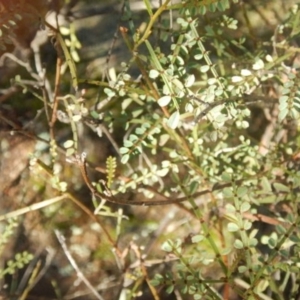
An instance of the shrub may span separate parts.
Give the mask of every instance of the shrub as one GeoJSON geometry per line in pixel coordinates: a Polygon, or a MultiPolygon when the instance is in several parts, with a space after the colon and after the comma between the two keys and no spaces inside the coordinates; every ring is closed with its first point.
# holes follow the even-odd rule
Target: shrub
{"type": "MultiPolygon", "coordinates": [[[[130,276],[130,285],[126,287],[117,279],[121,291],[130,300],[148,291],[154,299],[161,299],[161,289],[187,299],[297,299],[299,295],[299,223],[298,194],[300,182],[298,143],[299,98],[298,85],[298,5],[291,6],[287,14],[276,24],[268,20],[271,11],[262,11],[258,2],[220,0],[165,2],[155,9],[148,0],[143,0],[147,17],[144,22],[138,23],[128,1],[123,6],[123,22],[118,30],[132,58],[108,70],[102,80],[95,79],[92,74],[78,75],[80,51],[73,24],[58,31],[46,22],[56,39],[57,62],[55,83],[48,80],[54,91],[42,84],[41,76],[27,67],[36,80],[37,89],[32,88],[23,77],[17,76],[13,83],[43,102],[42,122],[49,124],[45,133],[48,148],[36,151],[31,161],[32,168],[36,163],[44,169],[37,174],[50,174],[50,181],[35,184],[51,187],[43,195],[51,195],[49,199],[8,214],[6,218],[44,207],[54,207],[64,199],[68,199],[89,216],[90,221],[98,224],[107,244],[95,247],[93,259],[97,256],[105,267],[103,247],[114,251],[122,277],[130,276]],[[103,168],[92,151],[107,151],[102,148],[94,148],[89,145],[95,138],[102,140],[105,135],[111,146],[103,168]],[[86,205],[77,190],[80,170],[86,188],[91,192],[92,205],[86,205]],[[265,30],[259,30],[251,19],[256,12],[260,18],[265,30]],[[92,139],[87,128],[95,132],[92,139]]],[[[279,1],[266,1],[265,5],[278,12],[279,1]]],[[[101,299],[100,294],[84,280],[91,292],[101,299]]],[[[55,220],[55,214],[45,211],[44,215],[55,220]]],[[[60,213],[66,217],[69,208],[65,207],[60,213]]],[[[65,243],[60,239],[63,251],[68,254],[65,243]]],[[[78,276],[82,273],[77,266],[72,264],[78,276]]],[[[82,226],[71,221],[72,226],[82,226]]]]}

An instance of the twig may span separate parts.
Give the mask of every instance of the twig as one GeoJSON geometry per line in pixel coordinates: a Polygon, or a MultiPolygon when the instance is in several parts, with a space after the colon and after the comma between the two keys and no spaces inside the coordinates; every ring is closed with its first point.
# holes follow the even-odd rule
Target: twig
{"type": "Polygon", "coordinates": [[[20,209],[1,215],[0,216],[0,221],[2,221],[10,218],[14,218],[16,217],[32,211],[41,209],[42,208],[46,207],[62,200],[68,198],[68,196],[67,194],[63,194],[63,195],[49,199],[36,203],[33,204],[20,209]]]}
{"type": "MultiPolygon", "coordinates": [[[[158,200],[152,201],[146,200],[148,201],[132,200],[128,201],[124,196],[119,194],[115,195],[107,195],[103,193],[97,191],[89,179],[86,167],[86,154],[82,152],[82,155],[77,155],[71,159],[69,157],[68,162],[77,164],[79,167],[83,178],[86,184],[94,196],[98,197],[98,198],[106,200],[112,203],[124,205],[148,206],[168,205],[171,204],[183,202],[188,200],[192,197],[198,197],[210,193],[217,190],[221,190],[232,185],[232,182],[228,183],[216,185],[211,189],[207,189],[194,194],[189,196],[179,198],[171,199],[164,196],[165,200],[158,200]]],[[[240,180],[235,183],[241,183],[247,180],[240,180]]]]}
{"type": "Polygon", "coordinates": [[[76,262],[69,251],[65,242],[65,237],[57,230],[55,230],[55,233],[58,240],[64,252],[70,263],[76,272],[79,279],[81,279],[83,282],[88,288],[95,296],[96,298],[100,300],[104,300],[104,299],[96,290],[84,275],[79,268],[76,262]]]}
{"type": "Polygon", "coordinates": [[[9,97],[17,92],[18,92],[18,88],[16,86],[13,86],[9,87],[9,88],[5,90],[1,90],[2,95],[0,95],[0,103],[1,103],[7,100],[9,97]]]}
{"type": "Polygon", "coordinates": [[[139,262],[140,268],[145,280],[146,281],[154,299],[157,300],[159,300],[160,299],[158,294],[156,290],[150,281],[147,270],[144,264],[144,259],[141,254],[140,251],[139,247],[136,244],[132,243],[131,248],[134,252],[139,262]]]}
{"type": "Polygon", "coordinates": [[[210,103],[205,102],[194,95],[191,95],[190,98],[196,100],[200,102],[204,105],[206,105],[206,108],[201,111],[199,115],[195,118],[194,122],[196,123],[198,122],[205,116],[214,108],[220,105],[222,105],[226,103],[236,103],[240,105],[242,104],[247,105],[249,105],[261,102],[272,103],[272,104],[277,101],[277,99],[270,97],[257,95],[249,94],[251,95],[246,94],[242,94],[244,95],[233,97],[225,99],[218,100],[210,103]]]}
{"type": "MultiPolygon", "coordinates": [[[[188,196],[172,199],[160,194],[165,200],[156,200],[152,201],[148,200],[147,201],[133,200],[125,200],[124,196],[119,194],[115,195],[107,195],[103,193],[98,192],[91,182],[88,176],[86,168],[86,153],[82,153],[82,155],[76,155],[73,159],[69,159],[69,162],[74,163],[78,165],[82,174],[82,176],[86,184],[94,196],[112,203],[124,205],[141,206],[157,206],[175,204],[190,200],[192,198],[198,197],[203,195],[212,193],[215,191],[222,190],[227,187],[231,187],[233,184],[233,182],[231,182],[220,184],[218,183],[213,186],[212,189],[206,189],[188,196]]],[[[249,214],[245,213],[244,217],[251,220],[263,222],[267,224],[276,225],[280,224],[282,225],[286,225],[286,223],[274,218],[272,218],[259,214],[249,214]]],[[[249,180],[253,180],[253,178],[247,178],[234,181],[234,185],[235,184],[238,185],[244,183],[249,180]]],[[[224,211],[223,209],[220,210],[224,211]]]]}
{"type": "Polygon", "coordinates": [[[108,74],[109,64],[114,48],[117,40],[119,36],[119,28],[121,24],[121,19],[124,13],[125,6],[125,2],[124,0],[121,9],[120,16],[119,16],[115,32],[114,31],[113,39],[112,39],[110,47],[108,51],[105,63],[105,69],[102,75],[102,81],[104,81],[106,76],[109,82],[110,79],[108,74]]]}
{"type": "Polygon", "coordinates": [[[42,263],[40,258],[41,254],[44,249],[45,248],[41,247],[36,256],[37,256],[35,260],[32,261],[26,270],[24,275],[18,287],[18,290],[23,291],[22,295],[24,297],[21,299],[26,299],[23,295],[28,295],[28,294],[47,272],[55,255],[55,251],[54,250],[50,248],[47,252],[48,254],[46,258],[45,263],[40,270],[40,266],[37,268],[38,264],[42,263]],[[32,276],[32,274],[37,271],[35,269],[38,269],[39,273],[34,276],[32,276]],[[32,278],[31,279],[31,283],[27,282],[28,277],[32,278]],[[35,264],[36,266],[33,265],[35,264]]]}
{"type": "Polygon", "coordinates": [[[21,60],[14,55],[10,53],[4,53],[0,59],[0,65],[3,64],[4,59],[7,58],[8,58],[15,62],[19,65],[25,68],[27,71],[31,76],[33,78],[40,84],[41,79],[32,69],[29,63],[30,62],[25,62],[21,60]]]}
{"type": "Polygon", "coordinates": [[[94,215],[86,206],[79,201],[72,195],[68,193],[63,194],[63,195],[42,201],[14,211],[1,215],[0,216],[0,221],[6,220],[10,218],[14,218],[18,216],[22,215],[35,210],[41,209],[45,207],[49,206],[57,202],[61,201],[65,199],[69,199],[74,203],[84,212],[95,222],[100,226],[104,233],[104,234],[111,245],[112,245],[113,249],[112,251],[116,254],[116,258],[121,256],[121,252],[113,238],[111,236],[109,232],[105,227],[101,220],[94,215]]]}
{"type": "Polygon", "coordinates": [[[51,138],[54,142],[55,139],[54,132],[54,127],[57,117],[58,98],[59,92],[59,87],[60,81],[61,75],[60,77],[61,72],[62,60],[58,54],[57,60],[56,67],[55,86],[53,102],[52,110],[52,114],[51,119],[49,124],[50,130],[50,134],[51,138]]]}

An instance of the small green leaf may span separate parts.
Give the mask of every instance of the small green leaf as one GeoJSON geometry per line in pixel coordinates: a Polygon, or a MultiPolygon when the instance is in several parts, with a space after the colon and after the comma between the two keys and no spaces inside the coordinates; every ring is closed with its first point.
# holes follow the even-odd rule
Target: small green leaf
{"type": "Polygon", "coordinates": [[[161,280],[158,280],[155,278],[151,280],[150,283],[152,286],[157,286],[161,284],[161,280]]]}
{"type": "Polygon", "coordinates": [[[242,197],[246,195],[248,191],[248,188],[244,186],[240,186],[239,188],[238,186],[237,193],[238,197],[242,198],[242,197]]]}
{"type": "Polygon", "coordinates": [[[127,155],[122,156],[121,162],[122,164],[126,164],[128,161],[130,157],[129,154],[125,154],[127,155]]]}
{"type": "Polygon", "coordinates": [[[249,269],[245,266],[239,266],[238,269],[239,273],[243,273],[247,271],[249,269]]]}
{"type": "Polygon", "coordinates": [[[197,192],[199,186],[199,182],[197,181],[193,181],[192,183],[191,181],[190,188],[190,194],[192,195],[196,192],[197,192]]]}
{"type": "Polygon", "coordinates": [[[163,177],[167,175],[169,171],[169,169],[167,168],[163,168],[163,169],[156,171],[156,173],[158,176],[163,177]]]}
{"type": "Polygon", "coordinates": [[[207,81],[208,85],[212,85],[217,83],[217,79],[215,78],[209,78],[207,81]]]}
{"type": "MultiPolygon", "coordinates": [[[[285,95],[284,95],[279,98],[279,102],[280,104],[285,103],[287,106],[287,101],[289,98],[289,96],[285,95]]],[[[288,89],[284,89],[283,92],[290,93],[290,90],[288,89]]]]}
{"type": "Polygon", "coordinates": [[[200,72],[205,73],[210,69],[210,66],[208,65],[204,65],[200,67],[200,72]]]}
{"type": "Polygon", "coordinates": [[[235,213],[236,212],[236,208],[231,204],[230,203],[226,204],[226,210],[230,213],[235,213]]]}
{"type": "Polygon", "coordinates": [[[137,129],[136,127],[135,133],[140,135],[144,134],[144,133],[146,130],[146,128],[142,127],[138,127],[137,129]]]}
{"type": "Polygon", "coordinates": [[[258,243],[258,240],[255,238],[251,238],[249,241],[249,247],[256,247],[258,243]]]}
{"type": "Polygon", "coordinates": [[[227,227],[229,232],[236,232],[240,230],[239,226],[236,224],[231,222],[229,223],[228,223],[227,227]]]}
{"type": "Polygon", "coordinates": [[[184,28],[186,28],[189,24],[185,19],[181,18],[177,18],[177,23],[183,27],[184,28]]]}
{"type": "Polygon", "coordinates": [[[272,189],[271,185],[269,181],[266,177],[262,177],[261,182],[262,186],[264,191],[269,192],[273,191],[272,190],[272,189]]]}
{"type": "Polygon", "coordinates": [[[252,223],[248,220],[245,220],[243,226],[243,227],[245,231],[248,230],[252,227],[252,223]]]}
{"type": "MultiPolygon", "coordinates": [[[[126,140],[124,142],[124,147],[128,147],[127,148],[134,146],[133,145],[132,141],[126,140]]],[[[128,151],[127,152],[123,152],[123,153],[127,153],[128,151]]],[[[120,152],[121,154],[121,149],[120,152]]]]}
{"type": "Polygon", "coordinates": [[[223,172],[221,176],[222,176],[222,180],[226,182],[231,182],[232,178],[232,174],[231,173],[223,172]]]}
{"type": "Polygon", "coordinates": [[[241,71],[241,75],[244,76],[248,76],[252,75],[252,72],[250,70],[246,69],[242,69],[241,71]]]}
{"type": "Polygon", "coordinates": [[[67,148],[71,148],[74,144],[74,141],[72,140],[68,140],[66,141],[65,141],[63,145],[65,149],[66,148],[67,150],[67,148]]]}
{"type": "Polygon", "coordinates": [[[233,193],[232,188],[227,187],[223,189],[223,191],[224,197],[228,198],[233,197],[233,193]]]}
{"type": "Polygon", "coordinates": [[[73,148],[68,148],[66,151],[66,157],[69,157],[75,154],[75,149],[73,148]]]}
{"type": "Polygon", "coordinates": [[[170,294],[172,293],[174,289],[174,285],[171,285],[167,287],[166,291],[169,295],[170,294]]]}
{"type": "Polygon", "coordinates": [[[129,152],[129,149],[125,147],[121,147],[119,151],[120,151],[121,154],[124,154],[129,152]]]}
{"type": "Polygon", "coordinates": [[[277,231],[279,235],[284,235],[286,233],[286,229],[281,225],[277,225],[276,228],[277,231]]]}
{"type": "Polygon", "coordinates": [[[276,182],[273,184],[275,189],[277,190],[275,191],[284,192],[290,192],[290,188],[280,183],[276,182]]]}
{"type": "Polygon", "coordinates": [[[237,249],[243,249],[244,247],[243,242],[241,240],[237,239],[236,239],[234,243],[234,247],[237,249]]]}
{"type": "Polygon", "coordinates": [[[159,76],[159,72],[157,70],[153,69],[154,70],[150,70],[149,75],[150,78],[154,79],[158,77],[159,76]]]}
{"type": "Polygon", "coordinates": [[[195,60],[199,60],[203,58],[203,54],[197,54],[193,56],[195,57],[194,58],[195,60]]]}
{"type": "Polygon", "coordinates": [[[180,115],[178,111],[176,110],[170,117],[167,122],[167,124],[170,128],[174,129],[177,128],[180,118],[180,115]]]}
{"type": "Polygon", "coordinates": [[[112,90],[108,88],[104,88],[104,92],[108,97],[112,97],[116,95],[115,91],[112,90]]]}
{"type": "Polygon", "coordinates": [[[261,199],[261,203],[274,203],[277,197],[276,195],[272,194],[273,195],[265,196],[262,198],[261,199]]]}
{"type": "Polygon", "coordinates": [[[195,80],[195,75],[191,74],[192,75],[189,75],[187,79],[185,81],[185,87],[190,87],[194,84],[195,80]]]}
{"type": "Polygon", "coordinates": [[[129,140],[132,142],[134,142],[138,140],[139,139],[137,135],[133,134],[132,133],[129,137],[129,140]]]}
{"type": "Polygon", "coordinates": [[[284,110],[288,110],[288,103],[286,102],[280,102],[279,106],[279,110],[281,111],[284,110]]]}
{"type": "Polygon", "coordinates": [[[233,84],[234,83],[243,81],[245,79],[243,77],[239,76],[233,76],[232,79],[233,84]]]}
{"type": "Polygon", "coordinates": [[[168,240],[164,242],[161,247],[163,251],[170,252],[173,250],[172,243],[172,242],[168,240]]]}
{"type": "Polygon", "coordinates": [[[280,111],[278,116],[279,122],[282,122],[286,117],[288,113],[288,109],[286,108],[280,111]]]}
{"type": "Polygon", "coordinates": [[[159,99],[157,100],[159,101],[157,101],[160,106],[162,107],[166,106],[170,103],[171,99],[171,96],[167,95],[168,96],[164,96],[159,99]]]}
{"type": "Polygon", "coordinates": [[[271,249],[272,247],[272,249],[276,247],[277,243],[276,239],[275,241],[271,236],[268,241],[268,245],[269,245],[271,249]]]}
{"type": "Polygon", "coordinates": [[[192,237],[192,243],[196,243],[201,242],[204,238],[204,236],[202,235],[196,235],[192,237]]]}
{"type": "Polygon", "coordinates": [[[251,208],[251,205],[247,202],[244,202],[241,204],[240,211],[243,213],[247,211],[251,208]]]}
{"type": "Polygon", "coordinates": [[[252,67],[253,70],[259,70],[263,68],[264,68],[264,62],[260,59],[258,59],[252,67]]]}
{"type": "Polygon", "coordinates": [[[182,84],[181,80],[179,80],[175,78],[172,80],[172,82],[174,85],[175,86],[180,90],[183,90],[184,89],[184,85],[182,84]]]}

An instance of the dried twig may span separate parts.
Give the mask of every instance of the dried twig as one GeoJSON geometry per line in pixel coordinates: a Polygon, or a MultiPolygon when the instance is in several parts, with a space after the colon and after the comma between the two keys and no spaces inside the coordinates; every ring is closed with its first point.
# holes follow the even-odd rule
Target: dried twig
{"type": "Polygon", "coordinates": [[[55,233],[58,240],[64,252],[70,263],[76,272],[79,279],[81,279],[83,282],[91,292],[95,295],[96,299],[103,300],[105,299],[96,291],[96,290],[82,272],[79,268],[76,262],[69,251],[65,242],[65,237],[57,230],[55,230],[55,233]]]}

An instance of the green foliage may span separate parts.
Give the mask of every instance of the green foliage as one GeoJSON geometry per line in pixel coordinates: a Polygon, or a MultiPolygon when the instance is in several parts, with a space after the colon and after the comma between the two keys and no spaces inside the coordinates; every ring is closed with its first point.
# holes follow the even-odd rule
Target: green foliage
{"type": "Polygon", "coordinates": [[[0,271],[0,278],[1,278],[6,274],[13,274],[19,269],[23,269],[25,265],[26,265],[33,259],[33,255],[28,253],[29,252],[25,251],[24,252],[16,254],[14,260],[9,260],[7,263],[7,267],[3,270],[0,271]]]}
{"type": "MultiPolygon", "coordinates": [[[[74,182],[67,183],[61,177],[69,177],[54,169],[59,160],[59,148],[82,176],[91,193],[94,207],[93,221],[98,220],[103,234],[118,258],[118,268],[130,276],[132,285],[127,289],[127,299],[131,299],[143,289],[142,282],[146,282],[155,300],[159,298],[157,290],[162,288],[169,293],[176,293],[185,299],[222,299],[239,299],[297,299],[299,288],[300,241],[299,192],[300,180],[299,161],[299,109],[298,50],[292,45],[297,44],[299,7],[295,5],[271,33],[268,41],[255,34],[247,15],[247,5],[238,1],[221,0],[181,1],[175,4],[166,1],[155,10],[149,0],[144,0],[147,17],[144,24],[138,24],[127,0],[124,5],[124,21],[129,23],[120,30],[131,57],[120,66],[108,71],[104,80],[77,79],[77,40],[73,32],[66,37],[62,31],[56,33],[65,61],[65,66],[71,75],[70,86],[76,91],[62,96],[56,94],[52,103],[43,98],[49,129],[49,150],[52,184],[56,191],[67,192],[74,182]],[[101,138],[103,133],[112,145],[115,153],[105,158],[105,190],[101,180],[90,181],[88,170],[100,170],[85,162],[85,155],[78,155],[85,137],[82,131],[88,126],[101,138]],[[155,206],[155,216],[145,220],[140,216],[141,210],[131,219],[123,214],[123,210],[107,204],[111,202],[129,205],[155,206]],[[61,150],[58,145],[56,131],[59,127],[56,122],[69,132],[61,150]],[[255,109],[262,111],[267,120],[267,125],[263,125],[260,118],[256,136],[250,134],[256,123],[255,109]],[[143,257],[139,248],[124,238],[131,230],[139,231],[130,238],[146,248],[147,256],[143,257]],[[156,205],[176,205],[176,221],[169,221],[169,208],[162,209],[156,205]],[[148,237],[160,235],[155,241],[162,246],[160,250],[152,251],[148,237]],[[159,267],[148,270],[147,263],[158,258],[166,259],[159,267]],[[97,99],[95,93],[88,99],[81,85],[88,89],[99,88],[97,99]],[[131,250],[137,261],[123,262],[124,258],[131,250]],[[104,217],[114,217],[115,224],[101,222],[104,217]],[[164,227],[162,219],[171,227],[162,233],[157,228],[164,227]],[[128,245],[128,249],[121,251],[118,242],[128,245]],[[243,9],[244,19],[235,12],[243,9]],[[240,35],[239,29],[249,33],[240,35]],[[167,255],[162,258],[161,249],[167,255]]],[[[29,260],[24,253],[8,264],[8,273],[29,260]]],[[[80,202],[69,196],[81,209],[91,214],[80,202]]],[[[15,83],[27,89],[26,82],[19,78],[15,83]]],[[[86,150],[88,159],[94,155],[86,150]]],[[[65,81],[69,74],[62,74],[65,81]]]]}
{"type": "Polygon", "coordinates": [[[14,232],[14,228],[17,227],[18,224],[15,219],[11,218],[9,218],[7,223],[8,223],[5,227],[2,233],[1,232],[0,247],[0,253],[4,252],[3,251],[4,246],[8,243],[9,239],[13,234],[14,232]]]}
{"type": "MultiPolygon", "coordinates": [[[[6,265],[3,269],[0,269],[0,279],[1,279],[7,274],[14,274],[18,269],[22,269],[33,259],[33,255],[27,252],[28,251],[24,251],[20,253],[17,253],[14,258],[14,259],[9,260],[6,265]]],[[[0,256],[3,255],[4,249],[5,249],[5,245],[9,242],[12,237],[13,233],[14,235],[14,230],[18,225],[17,219],[11,218],[7,220],[7,224],[4,228],[3,231],[0,236],[0,256]]]]}
{"type": "MultiPolygon", "coordinates": [[[[223,35],[230,30],[237,30],[238,21],[225,15],[217,18],[201,32],[196,14],[204,15],[217,10],[223,11],[229,7],[229,1],[220,1],[206,6],[199,2],[199,7],[183,5],[177,19],[178,26],[177,36],[168,53],[162,52],[160,47],[154,48],[150,42],[142,38],[133,41],[134,59],[142,73],[149,90],[142,90],[128,80],[121,89],[119,96],[139,100],[128,102],[124,113],[139,111],[138,117],[134,116],[125,127],[130,130],[120,151],[124,165],[132,162],[137,155],[147,155],[153,166],[141,169],[143,184],[152,185],[159,180],[154,177],[153,167],[164,157],[163,165],[167,166],[169,178],[174,184],[162,184],[159,192],[168,195],[174,193],[186,195],[200,223],[199,230],[192,239],[194,250],[183,250],[184,242],[179,239],[175,242],[169,240],[163,244],[162,249],[178,258],[180,262],[176,265],[173,273],[156,275],[152,285],[165,285],[170,293],[179,288],[182,293],[193,295],[193,299],[222,299],[218,286],[228,286],[243,299],[272,299],[278,292],[275,274],[280,273],[288,278],[297,277],[296,265],[285,260],[290,255],[284,250],[296,245],[295,239],[299,234],[296,229],[300,220],[295,211],[284,218],[284,222],[273,227],[273,234],[268,237],[260,234],[258,229],[253,226],[253,219],[244,216],[259,216],[256,209],[264,203],[278,204],[282,201],[295,201],[295,188],[293,184],[297,171],[292,171],[288,178],[278,180],[274,175],[279,172],[284,173],[286,168],[280,158],[282,151],[289,153],[289,144],[280,149],[271,142],[268,147],[268,155],[263,155],[257,143],[247,135],[246,130],[249,126],[250,106],[266,101],[261,86],[279,77],[273,75],[274,70],[284,73],[286,69],[282,62],[290,56],[288,52],[276,57],[263,48],[255,53],[249,53],[243,45],[246,40],[238,39],[227,40],[223,35]],[[207,197],[203,200],[214,206],[214,202],[224,203],[223,217],[229,221],[223,223],[222,234],[225,245],[221,246],[214,233],[215,229],[204,222],[204,213],[198,207],[196,194],[205,187],[215,187],[223,181],[228,186],[221,190],[216,189],[211,200],[207,197]],[[241,58],[229,52],[232,46],[242,49],[244,57],[248,56],[246,65],[239,62],[241,58]],[[144,42],[148,51],[148,57],[138,52],[138,46],[144,42]],[[216,267],[218,275],[212,279],[206,273],[216,267]],[[237,66],[232,69],[225,66],[225,58],[237,66]],[[229,265],[224,261],[224,257],[235,257],[229,265]],[[265,255],[260,249],[264,244],[269,249],[265,255]],[[189,122],[190,117],[194,119],[194,124],[189,122]],[[145,175],[152,180],[144,181],[145,175]],[[287,268],[284,272],[283,265],[287,268]]],[[[282,95],[279,99],[279,116],[274,120],[276,131],[289,116],[298,122],[299,118],[297,75],[291,73],[278,91],[282,95]]],[[[127,188],[139,187],[140,178],[136,169],[127,188]]],[[[280,287],[281,294],[287,287],[287,280],[280,287]]],[[[128,74],[121,73],[119,78],[132,77],[128,74]]],[[[110,82],[111,86],[119,89],[118,83],[110,82]]],[[[113,98],[117,96],[116,92],[107,96],[113,98]]],[[[291,295],[298,289],[295,284],[291,295]]]]}
{"type": "Polygon", "coordinates": [[[282,95],[279,99],[279,111],[280,109],[279,119],[280,121],[284,120],[287,116],[297,120],[299,118],[299,114],[300,102],[298,86],[299,86],[298,82],[297,77],[299,77],[292,73],[288,75],[288,81],[287,81],[283,84],[282,95]]]}

